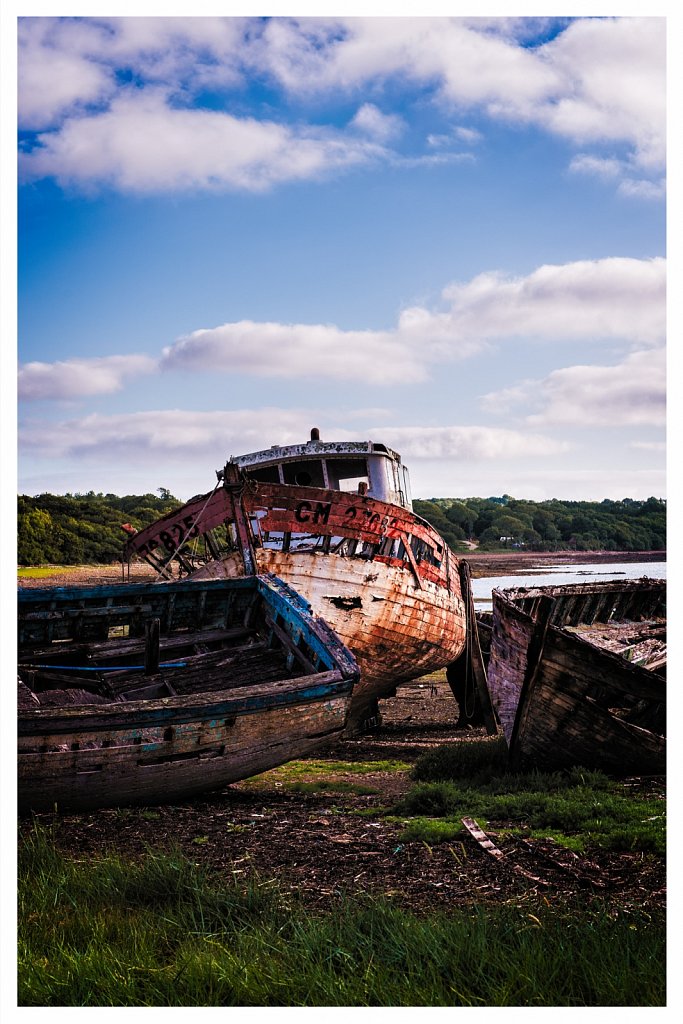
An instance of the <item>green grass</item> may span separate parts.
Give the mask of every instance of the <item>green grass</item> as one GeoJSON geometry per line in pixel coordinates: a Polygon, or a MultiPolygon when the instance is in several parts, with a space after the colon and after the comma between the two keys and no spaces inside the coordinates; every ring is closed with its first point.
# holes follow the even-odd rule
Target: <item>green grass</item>
{"type": "Polygon", "coordinates": [[[508,751],[504,736],[487,736],[439,746],[423,755],[415,764],[412,774],[417,781],[429,781],[468,778],[473,781],[479,778],[483,780],[506,769],[508,758],[508,751]]]}
{"type": "Polygon", "coordinates": [[[351,761],[311,759],[309,760],[294,760],[254,778],[273,781],[317,774],[365,774],[375,772],[399,772],[411,770],[411,763],[395,760],[365,761],[351,761]]]}
{"type": "Polygon", "coordinates": [[[593,847],[615,851],[636,851],[663,856],[666,850],[665,805],[663,800],[636,797],[625,793],[620,785],[602,773],[575,768],[570,771],[545,773],[540,772],[494,775],[483,780],[481,771],[477,770],[475,780],[418,782],[392,810],[392,815],[411,819],[406,828],[406,838],[421,838],[428,842],[452,839],[461,828],[460,819],[465,816],[474,818],[485,828],[492,823],[501,823],[511,832],[517,822],[527,836],[548,837],[577,851],[593,847]],[[432,819],[441,819],[437,828],[432,819]]]}
{"type": "Polygon", "coordinates": [[[36,825],[19,847],[19,1006],[659,1006],[664,1005],[665,928],[660,916],[613,910],[601,903],[556,910],[546,904],[459,909],[423,918],[402,911],[387,901],[341,895],[325,914],[311,914],[281,892],[273,881],[239,883],[229,876],[218,881],[182,856],[149,853],[134,863],[109,854],[77,862],[59,855],[50,832],[36,825]]]}
{"type": "Polygon", "coordinates": [[[360,795],[370,795],[377,792],[376,788],[363,784],[357,784],[341,779],[336,779],[334,775],[365,775],[377,772],[409,772],[412,766],[408,763],[396,760],[370,761],[344,761],[312,759],[292,761],[247,780],[242,785],[248,789],[261,789],[274,785],[296,793],[309,793],[330,791],[360,795]]]}

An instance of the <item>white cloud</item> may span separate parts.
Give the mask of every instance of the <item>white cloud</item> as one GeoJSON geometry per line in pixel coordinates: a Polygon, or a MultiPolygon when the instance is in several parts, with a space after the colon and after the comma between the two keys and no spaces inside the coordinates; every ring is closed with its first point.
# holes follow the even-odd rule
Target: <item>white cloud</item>
{"type": "Polygon", "coordinates": [[[163,350],[162,369],[205,370],[252,373],[261,376],[297,379],[304,377],[330,377],[343,380],[357,380],[360,366],[367,382],[385,385],[427,379],[426,369],[418,351],[391,332],[371,331],[343,331],[331,325],[260,323],[244,321],[197,331],[163,350]]]}
{"type": "Polygon", "coordinates": [[[570,172],[588,175],[608,180],[612,180],[622,175],[624,166],[623,162],[613,158],[598,157],[587,154],[579,154],[570,161],[569,168],[570,172]]]}
{"type": "MultiPolygon", "coordinates": [[[[610,259],[541,267],[525,278],[507,278],[499,274],[482,274],[466,283],[453,284],[443,292],[451,307],[443,313],[416,306],[402,311],[393,330],[342,330],[334,325],[241,321],[193,331],[164,349],[158,361],[146,356],[117,356],[25,365],[20,372],[20,396],[27,399],[51,398],[64,399],[118,390],[126,376],[156,370],[188,372],[239,373],[286,379],[312,378],[357,381],[360,366],[365,382],[380,386],[406,385],[427,381],[439,365],[470,357],[495,343],[502,345],[521,336],[551,344],[572,339],[654,345],[662,343],[665,327],[665,260],[610,259]]],[[[516,399],[520,384],[495,394],[496,409],[516,399]]],[[[552,386],[559,389],[562,377],[557,377],[552,386]]]]}
{"type": "Polygon", "coordinates": [[[91,60],[83,35],[90,36],[94,30],[85,25],[81,26],[79,46],[69,45],[63,36],[59,38],[59,21],[55,19],[28,18],[19,21],[18,112],[20,125],[24,128],[46,128],[67,111],[75,107],[100,101],[114,92],[115,81],[112,69],[91,60]]]}
{"type": "Polygon", "coordinates": [[[375,427],[370,433],[401,452],[403,457],[415,459],[447,459],[456,462],[467,462],[496,459],[531,458],[567,452],[571,447],[570,443],[527,432],[485,426],[393,427],[375,427]]]}
{"type": "Polygon", "coordinates": [[[365,103],[359,109],[351,122],[352,127],[381,143],[387,142],[399,136],[404,128],[403,119],[397,115],[385,114],[373,104],[365,103]]]}
{"type": "Polygon", "coordinates": [[[552,341],[569,339],[614,340],[653,344],[662,340],[665,327],[665,260],[642,261],[617,258],[540,268],[525,278],[507,278],[492,274],[481,275],[466,284],[453,285],[443,293],[451,302],[450,310],[441,314],[417,306],[403,311],[394,331],[344,331],[332,325],[259,323],[245,321],[196,331],[164,349],[161,365],[165,369],[229,371],[288,378],[309,376],[353,381],[362,363],[365,380],[382,385],[424,381],[435,364],[469,357],[491,341],[503,342],[522,336],[552,341]]]}
{"type": "MultiPolygon", "coordinates": [[[[27,18],[21,21],[19,70],[21,126],[43,131],[37,146],[23,157],[24,171],[74,184],[105,183],[135,191],[228,187],[252,189],[303,178],[392,154],[360,146],[359,140],[317,127],[306,129],[236,117],[233,112],[191,108],[203,89],[234,89],[238,103],[246,102],[243,86],[246,80],[275,85],[315,104],[332,93],[367,97],[351,126],[386,143],[398,135],[402,120],[381,111],[371,99],[399,81],[405,101],[408,89],[418,87],[420,102],[430,95],[447,119],[468,109],[515,123],[533,124],[582,146],[607,144],[623,148],[624,195],[649,199],[661,196],[665,137],[665,18],[588,18],[560,24],[562,30],[543,46],[523,45],[524,34],[535,36],[543,26],[538,19],[481,19],[390,17],[275,19],[126,17],[86,19],[27,18]],[[142,86],[132,90],[125,83],[131,77],[142,86]]],[[[572,169],[605,173],[615,156],[583,153],[572,169]]],[[[474,129],[455,128],[455,137],[469,145],[476,141],[474,129]]],[[[432,132],[430,146],[445,133],[432,132]]]]}
{"type": "Polygon", "coordinates": [[[484,106],[492,116],[538,124],[577,143],[613,141],[628,144],[641,166],[661,166],[664,159],[665,127],[665,18],[585,18],[571,22],[548,43],[536,48],[519,45],[515,30],[523,23],[516,19],[360,18],[297,22],[287,20],[268,23],[264,33],[264,57],[273,73],[288,89],[299,91],[339,88],[357,88],[388,77],[399,76],[436,86],[444,99],[460,106],[484,106]]]}
{"type": "Polygon", "coordinates": [[[565,31],[539,50],[538,57],[548,63],[562,77],[563,87],[559,92],[546,98],[534,113],[534,118],[552,130],[579,143],[613,141],[628,142],[633,148],[633,159],[643,167],[662,167],[665,156],[666,125],[666,20],[662,17],[626,17],[622,18],[592,18],[574,21],[565,31]]]}
{"type": "Polygon", "coordinates": [[[30,421],[19,427],[19,442],[23,449],[51,458],[74,456],[93,459],[112,458],[133,458],[137,462],[153,462],[160,457],[192,461],[199,457],[206,460],[207,479],[231,456],[273,445],[300,442],[310,437],[311,411],[264,408],[259,410],[213,411],[198,412],[176,409],[113,415],[94,414],[62,422],[30,421]]]}
{"type": "Polygon", "coordinates": [[[260,409],[194,412],[179,409],[115,415],[94,414],[61,422],[30,421],[20,426],[19,439],[21,449],[52,459],[75,457],[91,460],[134,458],[135,462],[155,462],[160,458],[196,463],[198,457],[205,461],[207,478],[231,456],[279,445],[308,441],[312,421],[318,423],[323,440],[348,440],[368,437],[397,448],[403,456],[413,460],[438,459],[460,464],[486,460],[539,458],[568,451],[570,444],[533,433],[480,426],[410,427],[375,426],[350,429],[336,427],[330,417],[338,414],[314,409],[287,409],[268,407],[260,409]]]}
{"type": "Polygon", "coordinates": [[[663,199],[666,193],[666,182],[663,178],[658,180],[652,181],[645,179],[636,179],[626,178],[619,183],[618,190],[619,194],[631,198],[650,200],[658,200],[663,199]]]}
{"type": "Polygon", "coordinates": [[[92,395],[112,393],[122,388],[125,378],[153,372],[157,367],[157,361],[145,355],[130,355],[60,361],[55,363],[31,362],[20,368],[18,375],[18,397],[24,400],[69,400],[92,395]]]}
{"type": "Polygon", "coordinates": [[[633,352],[620,364],[613,366],[574,366],[553,371],[543,380],[522,382],[518,386],[483,396],[483,407],[489,411],[506,411],[516,404],[528,408],[541,405],[541,411],[527,416],[525,421],[534,426],[594,426],[609,427],[664,426],[666,422],[666,357],[664,349],[633,352]]]}
{"type": "Polygon", "coordinates": [[[657,201],[665,198],[666,192],[666,178],[649,179],[630,177],[636,168],[629,162],[610,158],[597,157],[585,154],[581,154],[571,160],[569,167],[570,173],[581,174],[612,182],[617,181],[617,193],[625,198],[641,200],[653,200],[657,201]]]}
{"type": "Polygon", "coordinates": [[[295,129],[272,122],[263,122],[208,110],[178,109],[170,106],[164,93],[158,89],[130,90],[121,93],[105,112],[66,121],[59,131],[40,135],[36,147],[20,156],[20,169],[26,179],[54,176],[60,183],[88,186],[95,182],[138,193],[204,188],[215,189],[229,187],[260,191],[278,182],[306,179],[375,159],[380,150],[372,143],[311,129],[295,129]]]}
{"type": "Polygon", "coordinates": [[[205,85],[238,85],[242,82],[241,59],[244,20],[239,18],[197,17],[131,17],[112,18],[54,18],[31,17],[19,19],[19,69],[18,84],[20,125],[25,128],[45,128],[72,110],[73,106],[106,101],[117,89],[115,73],[120,69],[148,83],[171,87],[180,92],[197,89],[205,85]]]}
{"type": "Polygon", "coordinates": [[[512,278],[493,273],[485,273],[464,284],[454,284],[445,289],[444,296],[452,305],[449,319],[454,331],[462,337],[481,338],[508,338],[522,336],[549,339],[616,339],[653,344],[663,340],[666,323],[665,291],[666,285],[666,261],[662,259],[643,260],[613,257],[601,260],[580,261],[563,265],[544,265],[525,277],[512,278]]]}

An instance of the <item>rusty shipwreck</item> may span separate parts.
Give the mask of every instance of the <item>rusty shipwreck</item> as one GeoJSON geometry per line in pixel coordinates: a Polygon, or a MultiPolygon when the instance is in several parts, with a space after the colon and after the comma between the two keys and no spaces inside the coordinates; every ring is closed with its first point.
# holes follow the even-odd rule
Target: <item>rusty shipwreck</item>
{"type": "Polygon", "coordinates": [[[454,663],[465,649],[468,616],[460,564],[439,534],[412,510],[408,472],[399,454],[379,442],[323,442],[314,428],[307,443],[272,448],[230,459],[220,472],[214,490],[193,499],[182,508],[128,538],[123,560],[139,556],[150,562],[163,580],[175,571],[192,579],[233,578],[256,572],[274,572],[308,600],[315,614],[324,618],[356,657],[362,675],[354,690],[348,731],[353,732],[377,720],[377,698],[392,693],[397,684],[454,663]]]}
{"type": "Polygon", "coordinates": [[[18,605],[18,797],[20,810],[77,810],[136,803],[153,804],[186,798],[251,776],[302,755],[343,734],[359,667],[346,647],[298,594],[273,575],[215,581],[20,590],[18,605]]]}
{"type": "Polygon", "coordinates": [[[493,591],[488,683],[491,699],[507,741],[513,767],[563,768],[577,765],[616,774],[660,774],[666,770],[666,582],[647,579],[493,591]]]}

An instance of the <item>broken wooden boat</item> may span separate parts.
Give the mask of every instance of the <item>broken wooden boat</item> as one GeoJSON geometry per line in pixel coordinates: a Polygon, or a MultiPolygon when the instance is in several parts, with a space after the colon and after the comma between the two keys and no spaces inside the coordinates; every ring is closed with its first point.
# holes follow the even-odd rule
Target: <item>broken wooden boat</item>
{"type": "Polygon", "coordinates": [[[180,800],[254,775],[305,754],[340,735],[345,728],[353,687],[360,674],[352,655],[325,622],[312,615],[309,604],[281,580],[268,574],[227,580],[19,590],[18,684],[19,694],[18,787],[20,810],[75,810],[127,804],[151,804],[180,800]]]}
{"type": "Polygon", "coordinates": [[[308,443],[268,449],[228,460],[213,491],[199,496],[138,533],[131,532],[124,553],[124,562],[138,555],[154,567],[162,578],[170,576],[172,567],[194,579],[229,578],[265,571],[275,573],[310,601],[314,613],[324,618],[356,656],[362,674],[352,700],[349,733],[377,723],[377,698],[393,693],[397,684],[444,667],[459,658],[465,647],[467,616],[458,561],[433,527],[413,512],[408,471],[399,454],[379,442],[322,442],[315,428],[308,443]]]}
{"type": "Polygon", "coordinates": [[[647,579],[493,591],[491,644],[487,675],[490,695],[509,747],[511,763],[514,767],[563,768],[577,765],[617,774],[659,774],[665,771],[666,719],[666,581],[647,579]]]}

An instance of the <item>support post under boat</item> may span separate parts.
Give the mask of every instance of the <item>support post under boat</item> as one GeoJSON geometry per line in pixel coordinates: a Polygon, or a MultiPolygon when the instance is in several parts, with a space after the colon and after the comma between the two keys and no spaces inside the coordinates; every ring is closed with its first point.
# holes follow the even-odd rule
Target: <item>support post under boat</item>
{"type": "Polygon", "coordinates": [[[480,644],[471,585],[470,567],[466,561],[461,561],[459,570],[461,589],[466,611],[466,643],[464,651],[456,661],[450,663],[446,669],[447,679],[459,707],[458,725],[484,725],[488,735],[496,735],[502,731],[489,696],[485,664],[480,644]]]}

